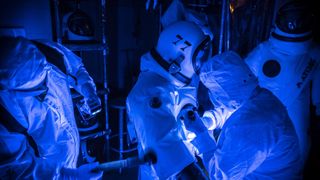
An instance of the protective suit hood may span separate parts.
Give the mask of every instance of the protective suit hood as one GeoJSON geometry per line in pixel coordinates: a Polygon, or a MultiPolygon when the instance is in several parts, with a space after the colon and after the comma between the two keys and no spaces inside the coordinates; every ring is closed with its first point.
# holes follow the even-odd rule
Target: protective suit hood
{"type": "Polygon", "coordinates": [[[26,39],[21,37],[17,38],[9,37],[1,37],[0,44],[1,53],[0,54],[0,88],[3,90],[19,90],[32,89],[36,87],[43,82],[46,76],[48,68],[47,62],[44,56],[30,41],[26,39]]]}
{"type": "Polygon", "coordinates": [[[209,89],[210,93],[210,98],[216,107],[219,106],[223,106],[229,109],[233,109],[233,111],[239,108],[250,96],[253,90],[257,87],[258,83],[257,79],[250,70],[240,57],[240,56],[233,52],[229,51],[224,53],[220,55],[215,56],[206,63],[203,66],[200,73],[200,79],[205,86],[209,89]]]}

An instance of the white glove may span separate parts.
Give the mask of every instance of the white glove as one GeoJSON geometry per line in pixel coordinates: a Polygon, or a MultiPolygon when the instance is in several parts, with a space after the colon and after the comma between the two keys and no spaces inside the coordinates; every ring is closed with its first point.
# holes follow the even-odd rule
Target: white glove
{"type": "Polygon", "coordinates": [[[214,115],[212,111],[205,111],[202,118],[201,117],[202,121],[208,130],[214,130],[217,126],[216,120],[214,115]]]}
{"type": "Polygon", "coordinates": [[[90,115],[94,115],[99,112],[101,111],[101,102],[99,97],[95,94],[91,95],[89,98],[85,98],[85,103],[89,108],[89,113],[90,115]]]}
{"type": "Polygon", "coordinates": [[[192,132],[196,134],[196,135],[201,133],[207,131],[207,129],[203,122],[202,121],[197,111],[192,110],[188,109],[185,109],[181,111],[187,111],[182,114],[184,114],[183,123],[185,127],[187,130],[192,132]]]}
{"type": "Polygon", "coordinates": [[[185,119],[183,121],[184,125],[187,130],[193,132],[196,136],[190,141],[197,150],[197,153],[201,154],[215,149],[216,147],[216,143],[210,131],[209,132],[207,128],[205,125],[204,121],[207,120],[211,121],[211,125],[212,123],[211,118],[207,117],[201,119],[196,110],[192,112],[188,112],[188,115],[192,117],[193,118],[185,119]]]}
{"type": "Polygon", "coordinates": [[[93,163],[85,164],[75,169],[66,168],[62,168],[61,171],[62,178],[68,179],[87,180],[92,180],[101,179],[103,172],[101,171],[92,171],[100,164],[97,162],[93,163]]]}

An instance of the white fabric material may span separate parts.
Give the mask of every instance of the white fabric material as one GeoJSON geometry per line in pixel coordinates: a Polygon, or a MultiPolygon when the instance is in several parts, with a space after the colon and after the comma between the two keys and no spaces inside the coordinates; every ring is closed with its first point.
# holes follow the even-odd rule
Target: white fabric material
{"type": "Polygon", "coordinates": [[[0,74],[0,85],[1,89],[12,90],[20,90],[31,89],[37,87],[44,80],[46,76],[46,71],[42,69],[44,69],[47,63],[44,56],[39,52],[35,46],[31,46],[29,42],[24,40],[23,38],[18,38],[21,40],[15,44],[11,43],[1,49],[1,59],[0,63],[1,67],[0,74]],[[34,60],[29,62],[28,59],[34,60]],[[8,49],[13,48],[15,49],[8,49]]]}
{"type": "MultiPolygon", "coordinates": [[[[226,121],[231,115],[235,110],[234,109],[230,109],[226,107],[221,105],[219,107],[219,103],[212,101],[216,106],[213,110],[209,110],[205,112],[202,118],[203,123],[204,123],[208,130],[221,129],[223,125],[226,121]],[[209,121],[210,122],[205,122],[205,121],[209,121]]],[[[211,97],[210,101],[212,99],[211,97]]]]}
{"type": "MultiPolygon", "coordinates": [[[[39,51],[31,42],[23,38],[17,38],[14,43],[9,45],[1,55],[0,80],[0,97],[1,103],[23,127],[27,128],[27,133],[31,135],[37,145],[39,151],[40,157],[36,157],[25,136],[18,133],[10,133],[1,125],[0,141],[2,145],[0,154],[10,158],[10,160],[1,163],[0,168],[1,173],[11,172],[12,178],[21,178],[42,179],[46,178],[55,179],[59,178],[60,174],[59,172],[61,167],[72,168],[76,168],[77,160],[79,152],[79,136],[74,117],[72,100],[69,88],[69,80],[66,75],[53,65],[47,62],[45,57],[39,51]],[[46,91],[43,102],[36,97],[46,91]]],[[[91,79],[83,67],[81,59],[70,53],[59,45],[55,45],[63,52],[65,64],[67,64],[68,73],[78,78],[79,88],[89,80],[91,79]]],[[[1,177],[6,175],[0,174],[1,177]]]]}
{"type": "Polygon", "coordinates": [[[197,12],[190,9],[186,8],[180,0],[173,0],[170,5],[162,16],[161,19],[161,23],[164,28],[177,21],[181,21],[183,20],[193,22],[199,26],[202,30],[204,34],[209,36],[212,41],[214,37],[212,32],[208,24],[208,19],[206,14],[197,12]]]}
{"type": "Polygon", "coordinates": [[[211,112],[213,111],[207,110],[209,111],[205,111],[202,118],[201,119],[204,124],[208,130],[215,130],[213,129],[217,128],[216,118],[215,117],[213,113],[211,112]]]}
{"type": "Polygon", "coordinates": [[[193,156],[193,150],[188,148],[188,142],[184,140],[178,126],[177,117],[180,111],[185,105],[190,104],[197,107],[196,98],[196,87],[192,85],[188,86],[183,86],[183,84],[168,73],[158,65],[148,52],[141,59],[141,72],[138,80],[127,98],[127,109],[130,121],[134,124],[139,142],[139,154],[145,153],[148,149],[152,149],[157,154],[157,163],[151,166],[143,165],[140,169],[140,179],[166,179],[171,177],[180,171],[195,160],[193,156]],[[150,106],[153,98],[160,100],[160,105],[155,107],[150,106]]]}
{"type": "MultiPolygon", "coordinates": [[[[228,118],[227,122],[223,126],[216,145],[216,149],[202,154],[202,158],[209,173],[211,179],[265,179],[266,177],[272,179],[301,179],[302,164],[300,160],[298,141],[296,134],[285,109],[276,97],[270,92],[264,89],[257,88],[253,96],[228,118]]],[[[207,143],[207,137],[201,143],[207,143]]],[[[202,140],[198,139],[198,143],[202,140]]]]}
{"type": "Polygon", "coordinates": [[[207,112],[207,114],[211,114],[212,120],[215,127],[220,129],[233,112],[237,110],[241,105],[243,101],[247,99],[251,91],[256,87],[257,83],[257,79],[246,65],[236,53],[230,51],[221,56],[214,56],[213,58],[209,59],[207,63],[203,65],[200,75],[200,79],[205,86],[209,89],[209,96],[211,101],[215,108],[207,112]]]}
{"type": "Polygon", "coordinates": [[[64,64],[66,68],[69,84],[74,88],[82,95],[86,98],[88,99],[92,97],[96,97],[96,88],[95,84],[93,80],[88,73],[83,64],[81,58],[80,58],[71,51],[60,44],[54,42],[42,40],[38,40],[38,42],[40,42],[55,49],[63,55],[63,58],[64,64]]]}
{"type": "Polygon", "coordinates": [[[185,15],[186,11],[183,4],[179,1],[181,0],[173,0],[170,5],[162,16],[161,19],[161,23],[164,28],[177,21],[185,20],[185,15]]]}
{"type": "Polygon", "coordinates": [[[248,97],[250,93],[256,86],[258,82],[256,78],[250,70],[237,54],[231,51],[223,54],[223,56],[215,56],[207,61],[203,66],[200,73],[200,79],[205,86],[209,89],[209,96],[211,101],[215,107],[214,114],[219,114],[220,119],[215,122],[216,126],[221,128],[225,121],[230,115],[233,112],[237,110],[248,97]]]}
{"type": "Polygon", "coordinates": [[[296,130],[299,139],[301,152],[305,160],[307,158],[310,145],[308,134],[308,130],[310,122],[310,84],[312,81],[312,98],[313,104],[319,107],[320,97],[320,87],[319,70],[320,55],[319,57],[320,48],[313,45],[311,40],[302,42],[287,42],[279,40],[271,36],[268,41],[262,43],[249,54],[245,61],[258,78],[260,86],[268,89],[276,95],[286,107],[296,130]],[[267,77],[263,71],[263,65],[269,60],[276,60],[280,65],[281,69],[279,74],[274,77],[267,77]]]}
{"type": "MultiPolygon", "coordinates": [[[[272,179],[299,179],[302,168],[297,137],[293,126],[289,118],[285,108],[281,103],[270,91],[261,88],[257,86],[257,82],[255,76],[249,75],[250,71],[240,57],[231,52],[226,52],[209,60],[204,66],[200,74],[201,80],[210,91],[218,94],[212,99],[213,104],[218,102],[225,106],[230,107],[231,102],[238,104],[235,109],[223,113],[224,109],[218,106],[216,111],[211,111],[217,122],[222,122],[220,135],[214,148],[200,155],[209,174],[211,179],[265,179],[266,177],[272,179]],[[224,98],[218,98],[219,93],[223,93],[224,98]]],[[[198,136],[197,141],[198,145],[203,137],[202,143],[206,144],[209,138],[198,136]]],[[[213,139],[210,143],[214,143],[213,139]]]]}

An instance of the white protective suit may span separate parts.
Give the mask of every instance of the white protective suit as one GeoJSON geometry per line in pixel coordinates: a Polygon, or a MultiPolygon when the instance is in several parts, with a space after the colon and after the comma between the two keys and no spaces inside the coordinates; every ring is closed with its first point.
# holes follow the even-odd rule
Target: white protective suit
{"type": "MultiPolygon", "coordinates": [[[[4,178],[13,179],[27,178],[34,179],[42,179],[46,178],[55,179],[59,178],[61,168],[76,168],[79,151],[79,136],[74,117],[73,106],[69,86],[70,84],[66,75],[59,70],[56,66],[48,62],[45,57],[36,47],[32,42],[24,38],[18,38],[8,43],[8,46],[1,50],[0,83],[0,103],[26,131],[33,139],[39,152],[39,157],[36,157],[34,151],[27,138],[23,133],[12,132],[1,123],[0,141],[1,145],[0,153],[1,157],[0,170],[0,177],[4,178]]],[[[85,95],[87,88],[85,84],[89,84],[93,85],[91,88],[95,89],[93,82],[84,68],[80,58],[76,56],[70,51],[57,44],[50,44],[59,51],[60,51],[68,73],[77,78],[77,88],[85,95]]]]}
{"type": "Polygon", "coordinates": [[[195,161],[192,150],[188,148],[188,142],[184,139],[177,122],[177,117],[180,111],[185,105],[190,104],[197,108],[196,97],[196,87],[192,86],[185,86],[161,67],[152,57],[150,53],[148,53],[141,57],[141,72],[138,80],[127,98],[127,109],[130,121],[134,124],[139,142],[139,153],[141,154],[150,149],[154,151],[157,156],[157,163],[150,166],[145,165],[140,167],[140,179],[167,179],[179,172],[187,166],[195,161]]]}
{"type": "Polygon", "coordinates": [[[221,125],[221,131],[217,141],[209,135],[206,130],[192,130],[192,121],[191,126],[185,123],[186,128],[196,133],[197,137],[192,142],[198,149],[202,156],[203,161],[212,179],[298,179],[301,172],[301,167],[298,142],[293,126],[289,118],[285,108],[281,103],[270,91],[259,87],[256,79],[249,69],[239,56],[232,52],[226,52],[211,59],[201,68],[200,79],[203,83],[210,91],[210,97],[212,101],[216,106],[217,113],[212,113],[217,126],[221,125]]]}
{"type": "MultiPolygon", "coordinates": [[[[289,116],[293,123],[299,139],[301,152],[305,160],[307,158],[310,146],[310,142],[308,133],[310,122],[310,97],[312,97],[312,104],[316,106],[317,115],[320,116],[320,48],[314,45],[311,39],[298,42],[290,42],[278,39],[272,36],[271,36],[268,41],[262,43],[251,52],[245,60],[248,65],[254,74],[258,77],[260,86],[269,90],[275,94],[287,108],[289,116]]],[[[280,29],[276,29],[277,34],[281,33],[280,29]]]]}

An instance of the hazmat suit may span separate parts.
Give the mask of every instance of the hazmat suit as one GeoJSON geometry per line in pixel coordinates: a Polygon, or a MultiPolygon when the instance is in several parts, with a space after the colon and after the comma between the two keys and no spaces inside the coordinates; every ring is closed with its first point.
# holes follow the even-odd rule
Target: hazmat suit
{"type": "Polygon", "coordinates": [[[259,87],[256,77],[252,74],[250,70],[238,55],[233,52],[226,52],[210,59],[203,66],[200,73],[200,79],[210,92],[210,98],[215,105],[215,109],[212,114],[213,120],[217,128],[221,127],[220,136],[216,139],[209,134],[203,122],[198,118],[194,121],[187,120],[183,121],[187,130],[195,132],[196,136],[191,142],[196,147],[202,156],[203,161],[212,179],[263,179],[267,178],[274,179],[299,179],[302,168],[297,137],[293,126],[289,118],[285,108],[281,103],[270,91],[259,87]]]}
{"type": "MultiPolygon", "coordinates": [[[[84,165],[77,169],[76,168],[79,151],[79,137],[73,113],[73,107],[69,87],[70,84],[66,75],[54,65],[48,62],[46,58],[32,42],[22,37],[1,37],[0,88],[1,117],[0,132],[1,149],[0,177],[4,179],[41,179],[48,178],[52,179],[65,178],[78,178],[82,175],[83,178],[98,178],[102,176],[102,172],[94,173],[89,172],[98,164],[84,165]]],[[[80,59],[75,57],[68,50],[63,53],[64,60],[70,64],[67,67],[69,73],[79,78],[79,82],[86,81],[84,76],[77,76],[78,71],[77,68],[85,74],[85,70],[81,68],[82,64],[80,59]]]]}
{"type": "Polygon", "coordinates": [[[302,1],[292,1],[282,6],[279,11],[276,18],[276,27],[271,34],[270,38],[256,47],[248,56],[245,60],[248,65],[254,74],[258,77],[260,86],[269,90],[275,94],[285,106],[293,123],[299,139],[300,151],[305,161],[307,159],[310,146],[309,132],[310,120],[310,104],[312,103],[316,108],[317,116],[320,116],[320,48],[312,40],[310,23],[312,17],[309,12],[303,12],[308,10],[302,1]],[[288,26],[294,22],[297,26],[288,26]]]}
{"type": "Polygon", "coordinates": [[[204,35],[200,28],[193,23],[181,21],[168,26],[160,35],[156,48],[142,56],[140,68],[141,72],[135,85],[127,98],[127,109],[130,121],[134,124],[139,145],[139,153],[141,154],[149,150],[153,150],[157,157],[157,163],[150,166],[146,165],[140,168],[140,179],[165,179],[172,178],[189,165],[195,162],[193,149],[182,131],[177,118],[182,108],[187,105],[191,105],[197,107],[196,95],[197,91],[197,81],[194,77],[195,72],[199,70],[200,66],[196,59],[197,55],[202,55],[208,53],[200,53],[203,47],[210,38],[204,35]]]}

